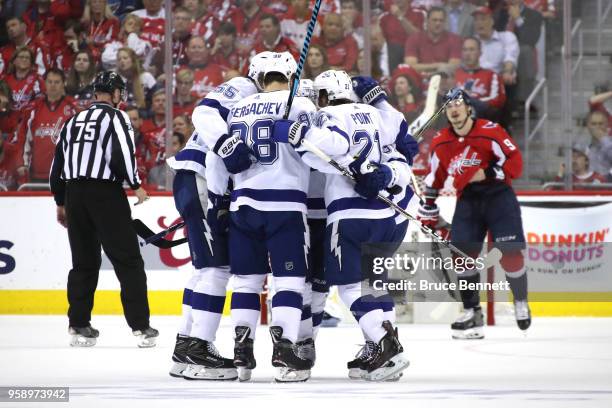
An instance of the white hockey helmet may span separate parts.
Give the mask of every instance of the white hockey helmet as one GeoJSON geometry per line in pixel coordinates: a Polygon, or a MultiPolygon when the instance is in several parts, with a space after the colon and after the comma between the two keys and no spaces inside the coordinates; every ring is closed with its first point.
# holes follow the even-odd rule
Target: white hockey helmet
{"type": "Polygon", "coordinates": [[[326,91],[328,101],[345,99],[353,101],[355,100],[351,77],[345,71],[339,70],[327,70],[317,76],[314,81],[314,88],[318,102],[321,91],[326,91]]]}
{"type": "Polygon", "coordinates": [[[314,87],[314,82],[309,79],[300,79],[298,90],[296,96],[300,96],[309,98],[312,102],[316,104],[316,93],[314,87]]]}
{"type": "Polygon", "coordinates": [[[259,53],[252,57],[250,63],[248,73],[248,77],[254,81],[258,90],[262,91],[263,87],[263,79],[265,66],[269,62],[271,58],[275,53],[270,51],[264,51],[259,53]]]}
{"type": "Polygon", "coordinates": [[[289,82],[291,78],[295,73],[297,69],[297,64],[291,53],[285,51],[281,53],[274,52],[272,56],[267,60],[264,69],[264,76],[270,73],[279,73],[285,77],[289,82]]]}

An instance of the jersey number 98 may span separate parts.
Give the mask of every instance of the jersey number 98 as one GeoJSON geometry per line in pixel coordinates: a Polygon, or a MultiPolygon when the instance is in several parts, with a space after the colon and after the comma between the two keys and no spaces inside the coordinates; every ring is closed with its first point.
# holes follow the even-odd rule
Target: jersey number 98
{"type": "Polygon", "coordinates": [[[241,139],[253,152],[259,163],[266,165],[274,164],[278,157],[278,144],[270,139],[274,121],[271,119],[262,119],[256,121],[250,126],[243,122],[232,123],[230,127],[231,135],[238,134],[241,139]]]}

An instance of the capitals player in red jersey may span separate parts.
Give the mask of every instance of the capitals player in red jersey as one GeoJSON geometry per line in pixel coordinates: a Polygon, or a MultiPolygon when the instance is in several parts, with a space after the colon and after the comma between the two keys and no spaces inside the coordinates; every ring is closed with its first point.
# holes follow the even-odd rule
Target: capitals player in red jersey
{"type": "MultiPolygon", "coordinates": [[[[520,329],[525,330],[531,325],[531,317],[527,299],[527,275],[522,251],[525,247],[520,208],[515,194],[511,186],[511,180],[520,176],[523,165],[521,154],[512,139],[502,127],[491,121],[473,118],[471,102],[467,92],[453,88],[444,99],[447,104],[445,113],[450,126],[440,131],[433,139],[430,151],[430,171],[425,180],[426,187],[424,201],[419,209],[419,219],[434,229],[439,220],[439,210],[435,201],[447,178],[454,177],[453,183],[458,198],[452,222],[451,242],[469,255],[476,257],[480,252],[487,230],[491,233],[494,243],[502,252],[501,264],[514,296],[515,316],[520,329]]],[[[483,318],[480,303],[479,290],[462,290],[460,292],[465,312],[452,324],[453,338],[468,339],[483,339],[483,318]]],[[[471,269],[457,276],[460,283],[478,283],[480,279],[479,269],[471,269]]]]}

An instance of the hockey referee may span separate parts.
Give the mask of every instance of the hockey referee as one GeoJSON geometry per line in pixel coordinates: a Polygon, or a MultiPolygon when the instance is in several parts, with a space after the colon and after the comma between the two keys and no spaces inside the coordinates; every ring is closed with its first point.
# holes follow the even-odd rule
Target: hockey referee
{"type": "Polygon", "coordinates": [[[78,113],[66,122],[60,133],[50,174],[50,185],[57,207],[57,221],[67,229],[72,255],[73,268],[69,271],[67,290],[69,306],[68,313],[72,346],[95,346],[99,332],[90,325],[91,315],[101,262],[101,246],[112,263],[121,287],[121,299],[126,320],[134,335],[139,337],[138,347],[155,347],[158,331],[149,326],[149,311],[145,270],[136,234],[131,225],[131,211],[122,183],[127,182],[138,198],[137,205],[148,199],[147,193],[140,185],[135,156],[134,135],[128,115],[115,107],[125,98],[126,88],[124,80],[115,72],[107,71],[97,75],[94,82],[95,102],[87,109],[78,113]]]}

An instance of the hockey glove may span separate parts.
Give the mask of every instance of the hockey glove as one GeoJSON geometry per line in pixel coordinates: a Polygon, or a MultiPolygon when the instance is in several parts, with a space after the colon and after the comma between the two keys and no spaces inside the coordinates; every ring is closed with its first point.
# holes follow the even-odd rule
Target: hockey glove
{"type": "Polygon", "coordinates": [[[354,189],[358,194],[366,198],[371,199],[376,197],[380,191],[388,187],[392,181],[393,177],[393,170],[388,166],[383,164],[377,165],[370,163],[366,166],[370,168],[365,172],[362,165],[362,171],[356,175],[356,182],[354,189]]]}
{"type": "Polygon", "coordinates": [[[208,198],[209,202],[207,211],[206,220],[213,234],[220,235],[226,234],[229,226],[229,219],[230,195],[217,195],[208,190],[208,198]]]}
{"type": "Polygon", "coordinates": [[[495,164],[491,163],[488,168],[485,169],[485,175],[487,180],[496,181],[504,181],[506,177],[503,168],[495,164]]]}
{"type": "Polygon", "coordinates": [[[236,174],[246,170],[250,167],[252,163],[249,149],[244,142],[240,139],[238,135],[233,136],[223,135],[217,142],[213,149],[214,152],[221,157],[228,171],[233,174],[236,174]]]}
{"type": "Polygon", "coordinates": [[[397,151],[398,151],[403,155],[410,166],[412,166],[414,157],[419,153],[419,146],[414,137],[407,132],[402,135],[398,135],[395,142],[397,151]]]}
{"type": "Polygon", "coordinates": [[[290,143],[292,146],[297,147],[301,144],[302,139],[308,130],[308,126],[303,123],[290,120],[277,120],[274,124],[272,132],[271,139],[280,143],[290,143]]]}
{"type": "Polygon", "coordinates": [[[434,230],[438,224],[439,220],[439,208],[435,203],[431,204],[427,204],[426,202],[421,202],[417,214],[417,218],[423,225],[428,227],[434,230]]]}
{"type": "Polygon", "coordinates": [[[383,100],[387,100],[387,94],[378,83],[377,81],[370,77],[364,76],[357,76],[352,78],[353,89],[357,96],[361,99],[363,103],[368,104],[374,104],[379,102],[383,100]]]}

